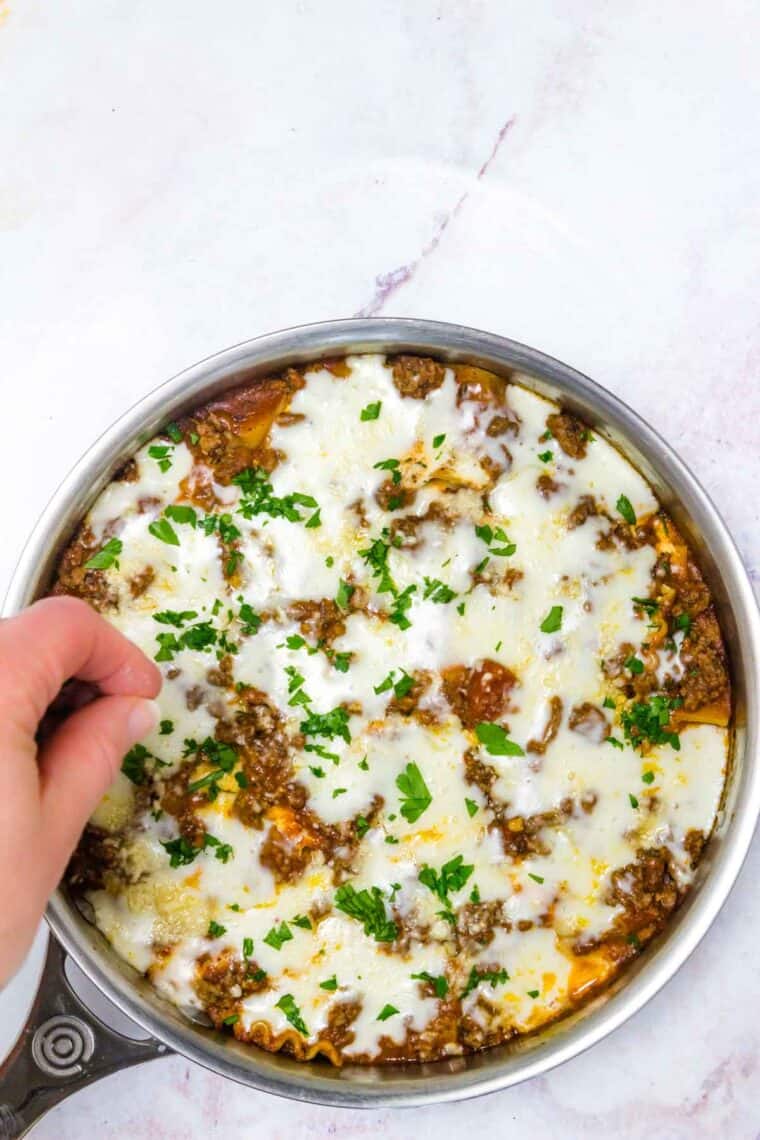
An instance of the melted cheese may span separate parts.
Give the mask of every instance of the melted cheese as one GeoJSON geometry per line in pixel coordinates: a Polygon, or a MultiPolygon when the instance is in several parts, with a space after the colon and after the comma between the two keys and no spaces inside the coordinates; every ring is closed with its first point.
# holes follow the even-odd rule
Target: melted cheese
{"type": "MultiPolygon", "coordinates": [[[[179,634],[191,622],[207,622],[233,645],[232,682],[260,689],[280,717],[290,743],[293,777],[303,787],[308,809],[328,827],[365,820],[348,876],[355,891],[379,889],[385,908],[410,934],[401,950],[376,940],[335,905],[335,871],[320,851],[297,881],[278,881],[260,855],[277,821],[286,827],[288,809],[272,809],[259,829],[247,826],[232,811],[236,784],[228,773],[217,798],[197,812],[211,836],[232,850],[226,862],[209,846],[188,866],[171,867],[163,844],[177,837],[177,823],[167,812],[133,814],[133,787],[121,775],[92,818],[97,826],[121,834],[131,880],[89,894],[97,923],[121,955],[186,1011],[202,1011],[196,983],[198,958],[228,953],[240,959],[247,939],[269,985],[239,1001],[239,1027],[267,1024],[275,1035],[290,1028],[281,999],[295,1002],[309,1042],[318,1041],[335,1006],[348,1001],[359,1007],[344,1054],[366,1060],[432,1025],[442,1004],[413,974],[446,977],[449,994],[464,994],[460,1012],[485,1032],[526,1032],[560,1013],[612,969],[604,954],[575,958],[573,944],[611,933],[621,910],[610,902],[610,877],[648,846],[668,849],[681,887],[692,876],[684,842],[690,829],[710,832],[720,798],[727,753],[727,731],[712,724],[687,727],[678,753],[665,744],[642,756],[634,748],[614,749],[604,738],[616,731],[614,711],[604,711],[609,727],[595,733],[570,729],[570,711],[588,701],[600,709],[610,688],[601,664],[627,645],[639,653],[648,631],[630,599],[649,594],[656,553],[651,546],[597,545],[610,520],[596,515],[572,530],[567,519],[582,495],[591,495],[611,519],[621,494],[643,520],[658,508],[649,486],[616,450],[597,436],[582,459],[572,459],[544,435],[553,404],[516,384],[507,398],[520,427],[503,439],[487,434],[488,410],[474,401],[458,401],[454,373],[424,399],[401,398],[383,358],[359,355],[345,378],[314,370],[290,402],[290,423],[273,425],[270,442],[281,458],[270,478],[275,496],[309,494],[319,503],[321,527],[263,514],[245,518],[238,487],[215,487],[240,532],[239,583],[226,580],[217,536],[174,522],[178,545],[162,542],[149,528],[167,506],[178,501],[194,460],[185,443],[171,445],[171,466],[164,472],[145,446],[136,456],[137,479],[108,487],[87,520],[98,540],[117,532],[124,546],[118,564],[105,572],[119,599],[110,620],[154,658],[160,634],[179,634]],[[445,669],[495,660],[518,678],[500,722],[521,754],[492,756],[450,708],[441,685],[445,669]],[[344,672],[311,639],[306,647],[289,608],[293,602],[336,598],[343,580],[367,592],[367,605],[349,614],[331,652],[351,655],[344,672]],[[364,553],[397,516],[419,520],[414,543],[390,547],[386,558],[397,593],[411,588],[407,630],[388,620],[393,604],[364,553]],[[493,807],[519,822],[570,803],[561,820],[541,829],[542,849],[519,858],[505,849],[493,807]],[[473,899],[502,906],[503,919],[483,939],[456,947],[449,919],[473,899]],[[393,683],[419,670],[428,677],[419,718],[388,711],[393,683]],[[306,711],[325,712],[347,706],[350,740],[302,735],[306,711]],[[419,879],[422,868],[440,869],[458,856],[472,872],[444,901],[419,879]],[[389,514],[375,496],[392,474],[391,459],[417,497],[412,506],[389,514]],[[430,800],[416,819],[405,819],[398,777],[415,764],[430,800]],[[467,751],[495,771],[489,796],[465,777],[467,751]],[[546,731],[555,697],[563,701],[560,725],[543,755],[527,748],[546,731]],[[243,602],[266,617],[256,634],[244,633],[238,616],[243,602]],[[149,566],[154,572],[148,589],[134,598],[128,583],[149,566]],[[155,620],[165,610],[195,614],[175,628],[155,620]],[[561,628],[542,633],[541,624],[554,606],[562,607],[561,628]],[[284,922],[293,936],[278,948],[265,938],[284,922]],[[456,596],[438,601],[426,582],[440,581],[456,596]],[[475,529],[486,523],[507,535],[487,542],[475,529]],[[546,498],[535,485],[547,473],[556,487],[546,498]],[[292,703],[294,673],[309,704],[292,703]],[[362,408],[380,401],[378,418],[361,420],[362,408]],[[316,915],[308,930],[292,923],[295,916],[316,915]],[[493,985],[482,973],[507,972],[493,985]],[[329,758],[304,747],[317,742],[329,758]]],[[[213,650],[179,646],[163,667],[162,714],[172,727],[143,742],[158,761],[157,786],[183,764],[184,740],[202,741],[239,711],[234,688],[208,675],[218,665],[213,650]]],[[[661,681],[681,669],[677,650],[657,661],[661,681]]]]}

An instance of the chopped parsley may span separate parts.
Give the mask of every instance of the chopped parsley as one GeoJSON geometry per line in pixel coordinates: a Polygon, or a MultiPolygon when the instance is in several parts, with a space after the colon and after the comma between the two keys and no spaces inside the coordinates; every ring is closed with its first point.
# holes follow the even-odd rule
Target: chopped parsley
{"type": "Polygon", "coordinates": [[[610,697],[605,697],[603,703],[603,707],[614,710],[616,707],[616,703],[614,699],[610,697]]]}
{"type": "Polygon", "coordinates": [[[540,630],[545,633],[554,633],[561,629],[563,617],[563,607],[555,605],[551,607],[549,612],[540,625],[540,630]]]}
{"type": "Polygon", "coordinates": [[[332,794],[332,798],[335,799],[341,795],[346,793],[348,789],[343,787],[341,787],[333,790],[332,794]]]}
{"type": "Polygon", "coordinates": [[[433,986],[436,996],[440,999],[445,997],[449,988],[447,978],[443,975],[435,976],[426,971],[422,971],[419,973],[410,975],[412,979],[426,982],[433,986]]]}
{"type": "Polygon", "coordinates": [[[279,951],[284,943],[293,939],[293,935],[287,922],[283,921],[279,926],[272,927],[264,937],[263,941],[275,950],[279,951]]]}
{"type": "Polygon", "coordinates": [[[225,774],[231,773],[237,763],[238,757],[236,751],[229,745],[208,737],[199,745],[195,742],[187,742],[196,746],[189,749],[188,755],[194,751],[203,755],[210,765],[214,765],[210,771],[201,777],[189,783],[187,789],[190,794],[205,788],[209,801],[215,800],[219,793],[218,784],[225,774]]]}
{"type": "Polygon", "coordinates": [[[370,826],[368,820],[364,817],[360,815],[355,819],[355,829],[357,836],[361,839],[367,832],[370,826]]]}
{"type": "Polygon", "coordinates": [[[634,675],[640,675],[644,670],[644,662],[636,656],[632,655],[624,662],[624,666],[634,675]]]}
{"type": "Polygon", "coordinates": [[[653,695],[646,701],[636,701],[621,714],[621,722],[626,740],[633,746],[640,748],[647,743],[656,744],[668,744],[676,751],[680,750],[680,737],[668,728],[672,711],[682,706],[680,698],[670,698],[664,695],[653,695]]]}
{"type": "Polygon", "coordinates": [[[321,518],[321,508],[317,508],[315,512],[311,515],[305,525],[306,530],[321,527],[322,523],[321,518]]]}
{"type": "Polygon", "coordinates": [[[465,798],[465,803],[467,812],[470,817],[473,817],[477,812],[479,810],[478,805],[475,801],[469,798],[465,798]]]}
{"type": "Polygon", "coordinates": [[[240,607],[238,618],[241,624],[241,633],[245,636],[251,636],[257,633],[261,625],[262,620],[260,616],[255,612],[250,604],[243,602],[240,607]]]}
{"type": "Polygon", "coordinates": [[[309,1032],[304,1022],[299,1008],[292,994],[284,994],[276,1004],[276,1008],[282,1010],[288,1022],[300,1033],[304,1036],[308,1036],[309,1032]]]}
{"type": "Polygon", "coordinates": [[[336,603],[339,608],[345,610],[349,608],[350,601],[352,596],[355,591],[355,587],[341,578],[339,582],[339,587],[336,596],[336,603]]]}
{"type": "Polygon", "coordinates": [[[313,775],[317,778],[325,778],[325,773],[324,769],[320,766],[309,766],[309,769],[313,775]]]}
{"type": "Polygon", "coordinates": [[[553,457],[553,453],[551,450],[547,450],[541,453],[538,453],[538,457],[543,463],[547,463],[551,461],[553,457]]]}
{"type": "Polygon", "coordinates": [[[393,484],[397,485],[401,483],[401,474],[399,460],[390,458],[374,464],[374,469],[385,470],[391,472],[391,479],[393,484]]]}
{"type": "Polygon", "coordinates": [[[189,525],[194,528],[197,526],[197,512],[191,505],[169,504],[164,510],[164,515],[168,518],[177,523],[183,525],[189,525]]]}
{"type": "Polygon", "coordinates": [[[529,872],[528,877],[535,881],[535,882],[539,884],[543,884],[545,880],[543,876],[538,875],[534,873],[529,872]]]}
{"type": "Polygon", "coordinates": [[[224,844],[211,834],[205,834],[201,846],[197,847],[188,841],[185,837],[181,836],[169,841],[160,841],[170,858],[170,866],[174,868],[191,864],[200,853],[209,848],[213,848],[215,857],[225,864],[233,853],[232,845],[224,844]]]}
{"type": "Polygon", "coordinates": [[[339,706],[327,713],[323,714],[310,712],[306,719],[300,723],[300,731],[307,736],[323,736],[329,739],[341,738],[347,743],[351,743],[351,736],[348,726],[349,714],[345,709],[339,706]]]}
{"type": "Polygon", "coordinates": [[[178,537],[170,522],[165,518],[158,518],[150,523],[148,527],[149,533],[161,541],[169,545],[179,546],[180,542],[178,537]]]}
{"type": "Polygon", "coordinates": [[[336,975],[334,973],[333,976],[320,983],[319,984],[319,988],[329,992],[333,992],[337,990],[338,986],[336,975]]]}
{"type": "Polygon", "coordinates": [[[655,773],[651,770],[647,770],[642,773],[642,782],[648,785],[652,784],[655,778],[655,773]]]}
{"type": "Polygon", "coordinates": [[[226,1016],[221,1023],[227,1026],[231,1026],[235,1024],[239,1021],[239,1014],[235,1013],[226,1016]]]}
{"type": "Polygon", "coordinates": [[[528,990],[526,995],[534,999],[539,998],[539,990],[528,990]]]}
{"type": "Polygon", "coordinates": [[[123,541],[117,538],[110,538],[101,549],[85,562],[84,567],[86,569],[104,570],[114,566],[117,570],[119,567],[118,558],[123,549],[123,541]]]}
{"type": "Polygon", "coordinates": [[[347,673],[349,669],[352,657],[352,652],[340,652],[328,654],[329,658],[334,669],[342,673],[347,673]]]}
{"type": "Polygon", "coordinates": [[[335,894],[335,906],[341,911],[362,924],[366,935],[380,942],[392,942],[398,937],[398,929],[394,921],[388,918],[382,893],[378,887],[364,888],[357,892],[349,882],[338,887],[335,894]]]}
{"type": "MultiPolygon", "coordinates": [[[[511,541],[502,527],[492,528],[489,524],[475,525],[475,533],[487,546],[491,555],[508,557],[515,553],[517,546],[511,541]],[[494,542],[502,545],[492,545],[494,542]]],[[[482,562],[476,570],[478,573],[483,567],[482,562]]]]}
{"type": "Polygon", "coordinates": [[[431,578],[425,575],[424,582],[423,600],[429,599],[433,602],[439,604],[445,604],[457,597],[456,592],[440,580],[436,578],[431,578]]]}
{"type": "Polygon", "coordinates": [[[153,620],[161,624],[171,625],[175,628],[182,628],[186,622],[198,617],[197,611],[176,611],[166,610],[153,614],[153,620]]]}
{"type": "Polygon", "coordinates": [[[689,614],[684,611],[676,617],[674,624],[675,629],[684,632],[686,636],[691,632],[692,624],[692,620],[689,614]]]}
{"type": "Polygon", "coordinates": [[[292,522],[302,522],[303,517],[298,508],[303,507],[313,511],[319,509],[319,504],[313,496],[297,492],[290,493],[282,497],[276,496],[267,472],[261,467],[249,467],[239,472],[231,481],[241,489],[241,499],[237,509],[244,518],[249,519],[261,514],[266,514],[272,517],[281,517],[292,522]]]}
{"type": "Polygon", "coordinates": [[[442,445],[446,438],[446,433],[442,433],[437,435],[433,438],[432,445],[434,449],[438,449],[442,445]]]}
{"type": "Polygon", "coordinates": [[[252,957],[254,949],[254,943],[252,938],[247,937],[243,939],[242,950],[243,956],[246,960],[252,957]]]}
{"type": "Polygon", "coordinates": [[[377,1020],[384,1021],[394,1015],[398,1014],[399,1012],[398,1008],[390,1004],[386,1004],[377,1016],[377,1020]]]}
{"type": "Polygon", "coordinates": [[[637,797],[631,793],[628,794],[629,801],[632,808],[637,809],[639,806],[639,801],[637,797]]]}
{"type": "Polygon", "coordinates": [[[636,524],[636,515],[630,500],[622,493],[616,503],[616,508],[618,512],[628,524],[632,526],[636,524]]]}
{"type": "Polygon", "coordinates": [[[419,881],[440,899],[446,908],[450,910],[449,893],[460,890],[467,882],[474,870],[474,865],[465,865],[461,854],[454,857],[442,866],[440,873],[426,864],[419,872],[419,881]]]}
{"type": "Polygon", "coordinates": [[[226,933],[226,927],[225,927],[212,919],[209,923],[207,934],[207,937],[212,938],[217,938],[226,933]]]}
{"type": "Polygon", "coordinates": [[[359,551],[360,555],[371,570],[372,576],[379,579],[377,587],[377,593],[389,593],[396,594],[397,590],[388,567],[388,556],[391,548],[390,543],[384,540],[388,537],[389,532],[385,528],[381,533],[381,537],[375,539],[367,549],[359,551]]]}
{"type": "Polygon", "coordinates": [[[432,796],[416,763],[410,762],[396,780],[396,786],[401,793],[403,798],[400,807],[400,812],[409,823],[415,823],[432,803],[432,796]]]}
{"type": "Polygon", "coordinates": [[[648,614],[652,615],[658,611],[660,607],[658,600],[633,596],[632,601],[635,606],[643,610],[648,614]]]}
{"type": "Polygon", "coordinates": [[[176,422],[172,421],[167,424],[164,430],[173,443],[177,444],[183,442],[183,436],[181,430],[176,422]]]}
{"type": "Polygon", "coordinates": [[[466,997],[482,983],[487,982],[495,989],[498,984],[503,984],[510,979],[506,969],[479,971],[473,965],[465,988],[461,995],[462,998],[466,997]]]}
{"type": "Polygon", "coordinates": [[[506,732],[502,726],[489,722],[481,722],[475,725],[475,731],[478,741],[483,744],[489,754],[499,756],[524,756],[524,750],[517,744],[509,739],[506,732]]]}
{"type": "Polygon", "coordinates": [[[312,925],[311,921],[307,916],[298,914],[291,919],[292,923],[302,929],[312,930],[312,925]]]}
{"type": "Polygon", "coordinates": [[[122,760],[121,770],[132,783],[139,786],[147,782],[148,776],[145,765],[150,760],[155,760],[158,765],[165,766],[164,762],[159,760],[143,745],[139,743],[129,750],[122,760]]]}
{"type": "Polygon", "coordinates": [[[409,585],[400,593],[396,594],[393,606],[389,615],[389,620],[403,630],[410,628],[412,624],[406,616],[407,612],[410,608],[412,603],[412,596],[416,591],[416,585],[409,585]]]}
{"type": "Polygon", "coordinates": [[[169,735],[173,733],[174,729],[174,722],[169,719],[161,719],[159,726],[159,735],[169,735]]]}
{"type": "Polygon", "coordinates": [[[151,445],[148,450],[148,455],[152,458],[156,460],[160,470],[164,473],[169,470],[172,465],[173,448],[169,445],[151,445]]]}
{"type": "Polygon", "coordinates": [[[623,743],[611,735],[604,739],[607,743],[620,750],[624,749],[623,743]]]}
{"type": "Polygon", "coordinates": [[[335,753],[327,750],[324,746],[314,743],[304,745],[304,750],[307,752],[313,753],[323,759],[329,760],[336,765],[339,763],[339,756],[335,753]]]}
{"type": "Polygon", "coordinates": [[[358,762],[358,766],[361,770],[365,771],[369,770],[368,760],[366,754],[362,759],[362,760],[358,762]]]}
{"type": "Polygon", "coordinates": [[[364,422],[373,421],[378,419],[381,411],[382,401],[378,401],[367,404],[361,411],[360,416],[360,420],[364,422]]]}

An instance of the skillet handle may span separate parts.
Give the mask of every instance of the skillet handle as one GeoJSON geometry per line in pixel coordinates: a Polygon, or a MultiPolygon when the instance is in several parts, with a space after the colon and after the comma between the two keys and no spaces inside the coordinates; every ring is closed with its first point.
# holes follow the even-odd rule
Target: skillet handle
{"type": "Polygon", "coordinates": [[[47,955],[38,991],[26,1024],[9,1056],[0,1066],[0,1140],[13,1140],[26,1135],[31,1126],[52,1107],[77,1090],[117,1070],[168,1054],[167,1047],[153,1039],[132,1040],[111,1029],[92,1014],[72,990],[65,973],[65,953],[52,935],[48,939],[47,955]]]}

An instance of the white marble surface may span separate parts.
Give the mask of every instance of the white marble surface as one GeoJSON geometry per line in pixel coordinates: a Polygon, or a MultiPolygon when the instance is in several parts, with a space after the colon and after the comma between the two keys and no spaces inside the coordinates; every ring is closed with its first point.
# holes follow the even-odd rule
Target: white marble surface
{"type": "MultiPolygon", "coordinates": [[[[532,343],[585,370],[628,401],[672,441],[716,498],[757,581],[760,574],[757,497],[760,346],[760,69],[756,66],[760,11],[755,3],[594,0],[244,0],[68,0],[0,0],[0,370],[4,541],[0,549],[0,591],[32,522],[64,471],[116,415],[165,377],[221,347],[276,327],[353,313],[427,316],[470,323],[532,343]]],[[[757,932],[760,853],[757,842],[738,885],[713,930],[672,984],[613,1038],[551,1075],[509,1092],[452,1107],[362,1114],[290,1104],[232,1085],[176,1058],[114,1076],[57,1108],[33,1133],[42,1140],[207,1138],[434,1137],[449,1129],[530,1138],[748,1138],[760,1136],[757,932]]],[[[0,1048],[7,1044],[31,996],[35,963],[0,999],[0,1048]]]]}

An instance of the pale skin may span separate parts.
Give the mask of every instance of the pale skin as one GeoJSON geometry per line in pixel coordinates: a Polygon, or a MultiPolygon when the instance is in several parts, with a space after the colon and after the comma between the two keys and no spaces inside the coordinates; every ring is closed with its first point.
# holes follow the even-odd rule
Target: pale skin
{"type": "Polygon", "coordinates": [[[16,971],[29,947],[48,898],[60,880],[86,822],[116,774],[125,753],[158,723],[158,708],[154,701],[162,685],[159,670],[143,653],[86,604],[72,597],[43,599],[18,616],[0,623],[0,771],[3,775],[0,803],[0,989],[16,971]],[[41,720],[67,680],[74,678],[92,686],[90,701],[71,713],[39,744],[36,739],[41,720]]]}

